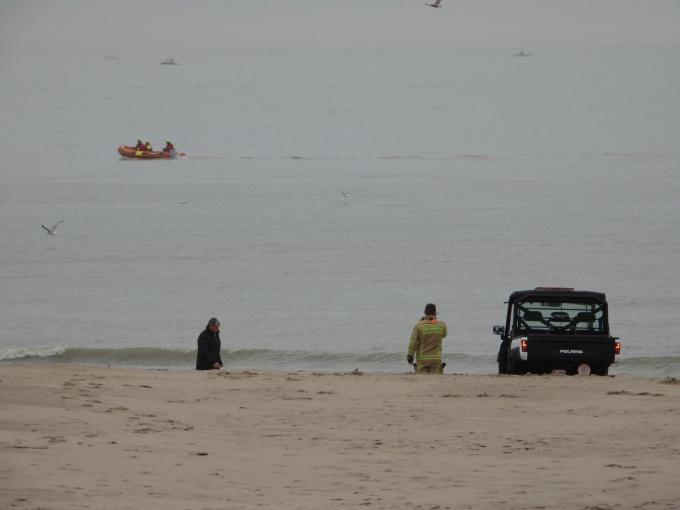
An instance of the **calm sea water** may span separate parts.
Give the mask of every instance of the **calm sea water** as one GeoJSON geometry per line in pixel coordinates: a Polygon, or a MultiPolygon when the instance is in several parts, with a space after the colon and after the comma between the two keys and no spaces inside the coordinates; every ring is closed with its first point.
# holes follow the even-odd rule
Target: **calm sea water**
{"type": "Polygon", "coordinates": [[[134,365],[191,367],[196,337],[211,315],[221,318],[228,367],[389,370],[406,370],[404,356],[410,331],[427,301],[436,302],[451,331],[445,349],[454,372],[493,372],[498,343],[490,327],[504,320],[505,300],[511,291],[545,284],[607,292],[613,333],[622,337],[624,360],[613,372],[676,376],[680,366],[680,50],[538,50],[529,58],[514,58],[509,50],[385,51],[193,51],[174,55],[181,66],[160,66],[161,53],[143,61],[128,53],[113,61],[96,54],[51,59],[35,53],[2,58],[0,86],[0,359],[14,360],[28,357],[134,365]],[[171,161],[124,161],[116,153],[117,145],[134,143],[139,136],[159,146],[168,137],[188,156],[171,161]],[[39,227],[64,219],[57,236],[49,236],[39,227]]]}

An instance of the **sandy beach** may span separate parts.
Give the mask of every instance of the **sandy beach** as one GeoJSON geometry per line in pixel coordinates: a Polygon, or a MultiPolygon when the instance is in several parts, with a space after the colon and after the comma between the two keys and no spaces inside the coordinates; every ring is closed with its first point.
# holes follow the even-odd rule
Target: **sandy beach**
{"type": "Polygon", "coordinates": [[[246,373],[140,370],[62,364],[20,364],[0,366],[0,509],[142,509],[323,508],[492,509],[630,509],[679,508],[678,471],[680,464],[680,386],[675,379],[651,380],[624,377],[508,376],[445,375],[440,377],[391,374],[246,373]]]}

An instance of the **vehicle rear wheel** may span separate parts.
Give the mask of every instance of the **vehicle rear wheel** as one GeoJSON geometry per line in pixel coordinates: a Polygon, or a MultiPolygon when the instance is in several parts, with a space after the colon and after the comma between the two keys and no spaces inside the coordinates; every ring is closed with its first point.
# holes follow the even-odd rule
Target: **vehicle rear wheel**
{"type": "Polygon", "coordinates": [[[499,348],[499,352],[497,356],[498,368],[498,374],[508,374],[508,358],[507,345],[505,341],[504,341],[499,348]]]}
{"type": "Polygon", "coordinates": [[[525,375],[528,371],[526,362],[519,360],[515,359],[511,357],[508,364],[508,373],[518,375],[525,375]]]}
{"type": "Polygon", "coordinates": [[[605,367],[599,367],[593,368],[592,373],[592,374],[600,376],[607,376],[608,374],[609,367],[607,366],[603,366],[605,367]]]}
{"type": "Polygon", "coordinates": [[[498,364],[498,373],[501,374],[507,374],[508,372],[508,365],[507,354],[503,353],[503,355],[499,355],[498,364]]]}

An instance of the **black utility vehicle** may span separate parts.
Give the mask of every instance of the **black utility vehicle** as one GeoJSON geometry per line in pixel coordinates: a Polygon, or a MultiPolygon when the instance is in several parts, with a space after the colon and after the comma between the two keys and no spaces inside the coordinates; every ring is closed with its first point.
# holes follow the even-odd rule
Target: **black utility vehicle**
{"type": "Polygon", "coordinates": [[[601,293],[575,290],[568,288],[550,288],[540,287],[533,290],[517,291],[510,295],[505,326],[494,326],[493,333],[500,335],[502,340],[497,359],[500,374],[550,373],[585,374],[607,375],[609,366],[617,360],[622,346],[617,338],[610,335],[608,320],[608,308],[605,295],[601,293]]]}

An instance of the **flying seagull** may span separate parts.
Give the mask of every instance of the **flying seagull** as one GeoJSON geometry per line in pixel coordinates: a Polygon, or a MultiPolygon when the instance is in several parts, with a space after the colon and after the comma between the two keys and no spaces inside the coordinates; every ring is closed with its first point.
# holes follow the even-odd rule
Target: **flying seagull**
{"type": "Polygon", "coordinates": [[[351,198],[351,193],[347,191],[339,190],[337,191],[345,198],[351,198]]]}
{"type": "Polygon", "coordinates": [[[41,227],[50,235],[55,235],[57,227],[62,223],[64,222],[64,220],[60,220],[59,222],[55,224],[50,228],[46,227],[46,226],[41,224],[41,227]]]}
{"type": "Polygon", "coordinates": [[[434,2],[432,3],[425,3],[425,5],[435,8],[439,8],[444,6],[441,5],[442,0],[434,0],[434,2]]]}

